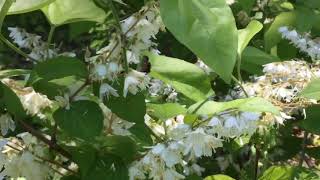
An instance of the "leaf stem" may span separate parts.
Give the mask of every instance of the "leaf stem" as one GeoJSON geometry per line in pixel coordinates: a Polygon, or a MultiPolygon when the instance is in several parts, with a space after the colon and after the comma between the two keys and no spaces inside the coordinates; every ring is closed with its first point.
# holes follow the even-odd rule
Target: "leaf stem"
{"type": "Polygon", "coordinates": [[[47,41],[48,47],[49,47],[52,41],[52,40],[56,27],[55,25],[50,25],[50,29],[47,41]]]}
{"type": "Polygon", "coordinates": [[[114,19],[115,19],[118,31],[120,34],[121,43],[122,49],[122,56],[124,68],[126,73],[128,73],[129,69],[128,68],[128,62],[126,53],[125,36],[122,32],[121,22],[117,11],[116,8],[113,3],[113,0],[108,0],[109,6],[112,12],[114,19]]]}
{"type": "Polygon", "coordinates": [[[14,1],[12,0],[5,0],[5,1],[1,9],[0,16],[0,31],[1,31],[3,24],[5,18],[11,6],[14,1]]]}
{"type": "Polygon", "coordinates": [[[42,133],[42,132],[36,130],[31,126],[25,122],[21,120],[17,120],[21,125],[23,129],[24,129],[30,133],[38,139],[45,143],[46,144],[52,149],[59,153],[67,158],[71,159],[71,155],[61,147],[57,144],[56,143],[52,143],[51,140],[47,139],[42,133]]]}
{"type": "Polygon", "coordinates": [[[247,98],[249,97],[249,96],[242,84],[237,78],[232,75],[232,80],[236,82],[240,87],[244,93],[247,98]]]}
{"type": "Polygon", "coordinates": [[[1,34],[0,35],[0,40],[10,48],[16,52],[17,53],[24,57],[24,58],[29,59],[35,61],[36,61],[36,60],[28,55],[20,49],[17,47],[7,39],[1,34]]]}
{"type": "Polygon", "coordinates": [[[241,83],[243,82],[241,72],[241,67],[242,59],[240,54],[238,54],[237,57],[237,68],[238,78],[241,83]]]}
{"type": "Polygon", "coordinates": [[[69,100],[70,102],[74,100],[74,99],[86,86],[90,84],[90,82],[89,78],[87,78],[83,85],[72,94],[69,98],[69,100]]]}

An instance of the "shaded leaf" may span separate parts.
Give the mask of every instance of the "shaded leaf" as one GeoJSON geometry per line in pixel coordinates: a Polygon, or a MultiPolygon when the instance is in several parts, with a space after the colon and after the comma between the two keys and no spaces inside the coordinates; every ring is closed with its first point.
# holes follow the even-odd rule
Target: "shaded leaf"
{"type": "Polygon", "coordinates": [[[54,112],[53,116],[59,127],[66,132],[70,136],[88,140],[92,139],[96,136],[100,135],[102,131],[103,127],[103,122],[104,118],[103,113],[98,104],[94,102],[85,100],[73,102],[70,105],[70,109],[60,108],[54,112]]]}

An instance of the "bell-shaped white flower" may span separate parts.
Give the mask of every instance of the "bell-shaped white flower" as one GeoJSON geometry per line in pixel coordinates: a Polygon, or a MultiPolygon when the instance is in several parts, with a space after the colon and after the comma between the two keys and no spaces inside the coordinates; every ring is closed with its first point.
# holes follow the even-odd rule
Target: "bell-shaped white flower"
{"type": "Polygon", "coordinates": [[[145,89],[147,85],[149,80],[146,74],[144,73],[133,70],[130,70],[128,74],[126,76],[124,84],[123,96],[126,97],[128,93],[129,92],[135,95],[139,90],[143,90],[145,89]]]}
{"type": "Polygon", "coordinates": [[[215,137],[211,135],[205,133],[204,129],[203,128],[199,128],[194,131],[190,132],[187,136],[183,141],[185,143],[186,147],[184,153],[184,155],[191,154],[191,156],[199,157],[204,156],[211,156],[212,154],[212,152],[215,148],[222,147],[222,140],[215,137]]]}
{"type": "Polygon", "coordinates": [[[101,100],[104,96],[107,96],[108,99],[110,95],[117,97],[119,97],[119,93],[118,95],[116,88],[115,90],[113,87],[106,83],[102,83],[104,84],[101,84],[99,92],[101,100]]]}
{"type": "Polygon", "coordinates": [[[4,114],[0,116],[0,123],[1,133],[4,137],[8,132],[9,130],[14,131],[16,126],[15,125],[14,121],[13,121],[11,116],[8,114],[4,114]]]}

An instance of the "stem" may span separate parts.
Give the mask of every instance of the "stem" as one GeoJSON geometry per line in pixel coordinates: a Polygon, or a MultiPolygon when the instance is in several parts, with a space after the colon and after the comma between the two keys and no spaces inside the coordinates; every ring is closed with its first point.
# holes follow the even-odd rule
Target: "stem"
{"type": "Polygon", "coordinates": [[[128,73],[128,63],[126,54],[125,41],[125,36],[122,32],[122,30],[119,16],[115,7],[113,3],[113,0],[108,0],[109,6],[112,12],[114,18],[116,22],[118,30],[120,34],[122,49],[122,55],[124,68],[126,73],[128,73]]]}
{"type": "Polygon", "coordinates": [[[50,28],[50,29],[47,41],[48,47],[49,47],[52,41],[52,40],[56,27],[55,25],[51,25],[50,28]]]}
{"type": "Polygon", "coordinates": [[[4,43],[10,48],[16,52],[17,53],[24,57],[24,58],[29,59],[35,61],[36,61],[35,59],[29,56],[20,49],[17,47],[7,39],[1,34],[0,35],[0,40],[4,43]]]}
{"type": "MultiPolygon", "coordinates": [[[[135,22],[124,34],[125,37],[136,25],[137,25],[140,20],[140,16],[135,22]]],[[[119,44],[119,42],[118,40],[107,56],[106,59],[109,59],[119,44]]],[[[143,16],[150,10],[150,6],[148,9],[141,14],[141,16],[143,16]]]]}
{"type": "Polygon", "coordinates": [[[71,155],[61,147],[59,145],[55,144],[54,144],[42,134],[42,132],[36,130],[31,126],[25,122],[21,120],[16,120],[21,124],[22,128],[23,128],[34,136],[38,139],[45,143],[52,149],[64,156],[70,159],[71,157],[71,155]]]}
{"type": "Polygon", "coordinates": [[[242,84],[237,78],[232,75],[232,80],[236,82],[240,87],[244,93],[247,98],[249,97],[249,96],[242,84]]]}
{"type": "Polygon", "coordinates": [[[73,93],[69,98],[69,100],[70,102],[74,100],[74,99],[86,86],[90,84],[90,81],[88,77],[85,82],[80,88],[76,90],[77,91],[73,93]]]}
{"type": "Polygon", "coordinates": [[[301,168],[305,159],[305,153],[306,143],[308,135],[309,134],[305,131],[304,130],[304,135],[302,143],[301,157],[299,161],[299,165],[301,168]]]}
{"type": "Polygon", "coordinates": [[[35,155],[35,156],[43,161],[50,163],[56,166],[64,169],[74,174],[76,174],[78,173],[74,171],[69,168],[65,165],[59,163],[45,158],[35,155]]]}
{"type": "Polygon", "coordinates": [[[5,18],[9,10],[9,9],[11,6],[13,2],[13,0],[5,0],[5,1],[1,9],[0,16],[0,31],[1,31],[3,24],[5,18]]]}
{"type": "Polygon", "coordinates": [[[238,54],[237,57],[238,61],[237,62],[237,68],[238,78],[241,83],[243,82],[241,74],[241,64],[242,60],[241,55],[238,54]]]}
{"type": "Polygon", "coordinates": [[[259,148],[255,145],[256,152],[255,161],[255,169],[254,176],[254,180],[257,180],[258,179],[258,175],[259,167],[258,168],[260,156],[260,152],[259,148]]]}

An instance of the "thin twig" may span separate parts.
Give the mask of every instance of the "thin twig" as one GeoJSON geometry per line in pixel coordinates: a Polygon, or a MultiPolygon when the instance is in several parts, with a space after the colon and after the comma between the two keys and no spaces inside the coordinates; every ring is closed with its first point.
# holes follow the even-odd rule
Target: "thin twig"
{"type": "Polygon", "coordinates": [[[247,98],[249,97],[249,96],[242,84],[237,78],[232,75],[231,77],[233,81],[235,81],[240,87],[244,93],[247,98]]]}
{"type": "Polygon", "coordinates": [[[89,78],[87,78],[82,86],[73,93],[69,98],[69,100],[70,102],[74,100],[74,99],[86,86],[90,84],[90,82],[89,78]]]}
{"type": "Polygon", "coordinates": [[[124,68],[126,73],[128,73],[128,62],[126,53],[125,40],[125,36],[122,32],[121,22],[117,11],[116,8],[113,3],[113,0],[108,0],[109,6],[113,15],[114,19],[115,19],[118,31],[120,34],[122,49],[122,55],[124,68]]]}
{"type": "Polygon", "coordinates": [[[23,128],[34,136],[38,139],[46,144],[52,149],[56,151],[58,153],[70,159],[71,159],[71,155],[61,147],[57,144],[52,143],[51,140],[47,139],[42,133],[42,132],[36,130],[31,126],[25,122],[21,120],[16,120],[21,124],[22,128],[23,128]]]}
{"type": "Polygon", "coordinates": [[[301,168],[305,159],[305,152],[306,146],[308,135],[308,134],[305,130],[304,133],[303,131],[304,135],[302,143],[302,147],[300,155],[299,165],[301,168]]]}
{"type": "MultiPolygon", "coordinates": [[[[143,12],[137,19],[134,23],[124,34],[125,37],[138,23],[141,19],[140,18],[146,14],[150,9],[150,7],[148,7],[148,9],[143,12]]],[[[119,44],[119,41],[116,42],[116,43],[109,53],[106,57],[106,59],[109,59],[119,44]]]]}
{"type": "Polygon", "coordinates": [[[256,144],[255,146],[256,151],[255,162],[255,167],[254,176],[254,180],[257,180],[258,178],[259,164],[260,155],[260,151],[258,147],[257,146],[256,144]]]}
{"type": "Polygon", "coordinates": [[[17,47],[7,39],[1,34],[0,35],[0,40],[10,48],[16,52],[17,53],[24,57],[24,58],[29,59],[35,61],[36,61],[36,60],[28,55],[20,49],[17,47]]]}

